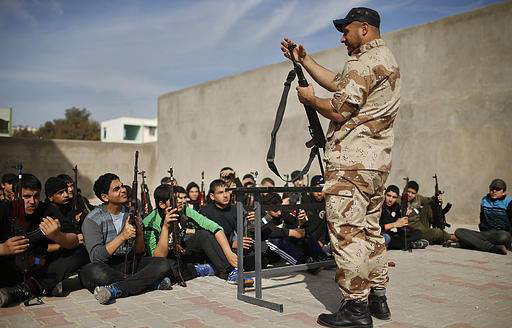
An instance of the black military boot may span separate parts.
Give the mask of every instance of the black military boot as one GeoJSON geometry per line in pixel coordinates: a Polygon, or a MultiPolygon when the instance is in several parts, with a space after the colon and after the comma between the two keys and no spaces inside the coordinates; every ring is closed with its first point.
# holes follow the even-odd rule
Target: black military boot
{"type": "Polygon", "coordinates": [[[357,328],[373,328],[373,323],[369,312],[367,302],[358,302],[354,300],[344,301],[341,304],[340,309],[336,313],[330,314],[320,314],[316,322],[323,326],[332,327],[357,328]]]}
{"type": "Polygon", "coordinates": [[[390,320],[391,316],[390,310],[387,304],[387,299],[385,295],[385,289],[372,289],[370,293],[368,298],[369,308],[371,315],[379,319],[384,320],[390,320]]]}
{"type": "Polygon", "coordinates": [[[28,286],[24,283],[13,287],[0,288],[0,307],[4,307],[17,305],[26,301],[29,301],[33,296],[28,286]]]}

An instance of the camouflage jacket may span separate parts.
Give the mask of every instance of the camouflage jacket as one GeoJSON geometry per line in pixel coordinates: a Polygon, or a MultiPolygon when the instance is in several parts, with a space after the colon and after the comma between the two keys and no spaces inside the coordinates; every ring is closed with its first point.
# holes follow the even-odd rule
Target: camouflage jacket
{"type": "MultiPolygon", "coordinates": [[[[359,170],[373,170],[388,173],[391,167],[391,149],[394,140],[393,125],[400,103],[400,71],[397,63],[393,55],[382,39],[376,39],[361,46],[358,53],[351,56],[344,67],[343,72],[336,75],[334,81],[338,88],[331,101],[333,109],[344,117],[344,121],[340,123],[331,121],[326,135],[327,141],[325,153],[326,169],[331,174],[326,174],[326,181],[330,175],[334,176],[336,171],[359,170]],[[354,106],[355,110],[351,111],[344,111],[342,106],[346,101],[354,106]]],[[[328,193],[337,181],[327,181],[324,190],[328,193]]]]}

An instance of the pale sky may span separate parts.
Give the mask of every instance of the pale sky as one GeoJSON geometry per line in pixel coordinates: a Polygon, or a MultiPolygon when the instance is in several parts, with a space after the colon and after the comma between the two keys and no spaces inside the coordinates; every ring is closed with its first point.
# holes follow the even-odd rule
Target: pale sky
{"type": "Polygon", "coordinates": [[[360,6],[370,7],[380,12],[382,32],[387,32],[425,23],[499,2],[490,0],[320,0],[173,0],[62,1],[52,0],[0,0],[0,107],[13,107],[13,123],[38,127],[46,121],[63,117],[66,109],[74,106],[89,109],[94,120],[101,121],[121,116],[153,118],[157,115],[157,97],[162,94],[282,61],[279,42],[285,35],[304,44],[310,53],[341,46],[339,33],[332,26],[332,20],[344,17],[350,8],[360,6]]]}

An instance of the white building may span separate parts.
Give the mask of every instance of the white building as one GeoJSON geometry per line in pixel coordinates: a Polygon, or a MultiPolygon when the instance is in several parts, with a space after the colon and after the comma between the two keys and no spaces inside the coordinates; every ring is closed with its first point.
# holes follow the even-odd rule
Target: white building
{"type": "Polygon", "coordinates": [[[121,117],[110,120],[101,122],[101,141],[106,142],[142,143],[155,142],[157,141],[157,118],[153,119],[136,118],[128,117],[121,117]]]}

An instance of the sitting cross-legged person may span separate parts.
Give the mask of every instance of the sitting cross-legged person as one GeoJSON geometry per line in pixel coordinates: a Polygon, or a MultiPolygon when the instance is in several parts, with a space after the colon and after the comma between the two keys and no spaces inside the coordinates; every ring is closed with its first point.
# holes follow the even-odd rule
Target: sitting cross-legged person
{"type": "MultiPolygon", "coordinates": [[[[227,185],[222,179],[216,179],[210,183],[208,195],[208,201],[205,207],[201,209],[201,213],[220,225],[223,229],[225,234],[230,241],[232,250],[236,250],[238,246],[237,233],[237,211],[236,206],[232,205],[231,198],[233,196],[230,192],[226,190],[227,185]]],[[[242,237],[243,242],[244,256],[243,263],[245,271],[253,271],[255,268],[255,256],[253,242],[254,229],[252,229],[246,224],[243,229],[248,233],[242,237]]],[[[254,215],[253,211],[246,212],[244,208],[244,215],[245,223],[250,225],[253,221],[254,215]]],[[[262,262],[263,267],[267,266],[267,261],[263,257],[262,262]]],[[[236,281],[230,278],[228,282],[234,283],[236,281]]],[[[251,284],[247,280],[245,284],[251,284]]]]}
{"type": "Polygon", "coordinates": [[[406,241],[407,243],[407,248],[416,249],[426,248],[429,244],[427,240],[421,238],[422,234],[421,231],[413,228],[408,225],[408,214],[409,216],[412,210],[411,208],[405,216],[401,217],[401,208],[398,202],[399,195],[399,188],[395,185],[389,185],[385,191],[385,197],[379,222],[381,229],[381,233],[384,237],[388,249],[395,250],[406,249],[406,241]]]}
{"type": "Polygon", "coordinates": [[[140,294],[158,288],[167,290],[170,286],[170,280],[166,276],[170,270],[170,266],[165,259],[154,257],[142,257],[145,251],[145,246],[142,221],[139,215],[135,213],[135,222],[130,222],[130,213],[124,205],[127,200],[126,190],[117,175],[107,172],[96,180],[93,188],[96,196],[104,203],[88,214],[82,226],[85,245],[92,263],[84,266],[78,275],[84,287],[94,294],[99,303],[106,304],[113,302],[117,298],[140,294]]]}
{"type": "Polygon", "coordinates": [[[305,220],[306,215],[304,210],[296,211],[297,215],[295,216],[278,208],[282,203],[281,197],[276,193],[270,193],[263,197],[261,201],[262,205],[270,206],[270,208],[264,211],[262,219],[262,240],[264,239],[267,246],[271,253],[267,255],[272,263],[280,260],[280,258],[293,265],[309,262],[325,257],[325,254],[318,243],[314,242],[314,240],[305,238],[306,234],[302,224],[305,220]]]}
{"type": "Polygon", "coordinates": [[[479,231],[462,228],[456,229],[455,234],[459,241],[460,247],[499,254],[506,255],[507,249],[511,250],[512,216],[512,197],[506,195],[506,182],[500,179],[494,179],[489,186],[489,193],[481,199],[479,231]]]}

